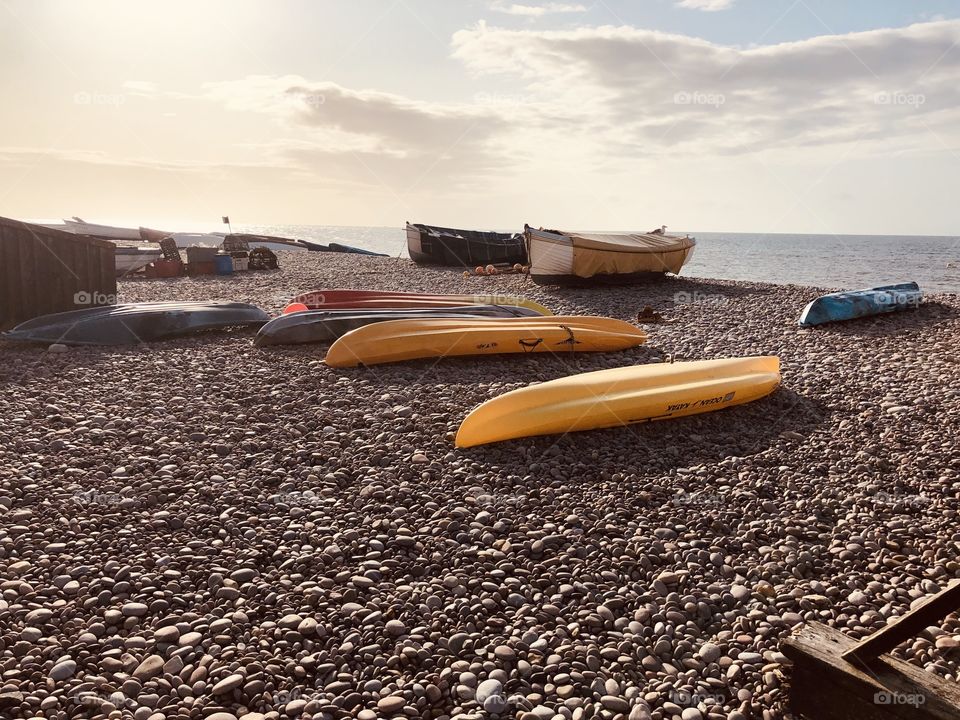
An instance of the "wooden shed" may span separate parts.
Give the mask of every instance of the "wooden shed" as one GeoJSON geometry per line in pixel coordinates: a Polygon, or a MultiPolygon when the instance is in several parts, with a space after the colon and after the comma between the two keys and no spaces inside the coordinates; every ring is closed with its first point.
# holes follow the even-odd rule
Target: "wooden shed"
{"type": "Polygon", "coordinates": [[[69,233],[0,217],[0,330],[7,329],[22,321],[45,314],[113,303],[117,288],[115,273],[114,244],[108,241],[69,233]]]}

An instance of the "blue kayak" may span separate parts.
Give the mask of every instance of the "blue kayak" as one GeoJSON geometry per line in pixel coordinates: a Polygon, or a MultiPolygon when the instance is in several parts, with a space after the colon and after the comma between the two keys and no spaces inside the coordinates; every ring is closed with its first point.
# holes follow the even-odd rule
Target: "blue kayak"
{"type": "Polygon", "coordinates": [[[860,290],[839,292],[821,296],[806,306],[799,320],[800,327],[809,327],[827,323],[861,318],[908,309],[918,305],[923,295],[916,282],[909,282],[860,290]]]}

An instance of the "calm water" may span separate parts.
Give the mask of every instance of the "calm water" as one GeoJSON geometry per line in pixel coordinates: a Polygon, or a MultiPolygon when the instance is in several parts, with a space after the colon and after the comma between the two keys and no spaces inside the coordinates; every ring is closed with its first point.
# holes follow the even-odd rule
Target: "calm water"
{"type": "MultiPolygon", "coordinates": [[[[928,292],[960,292],[960,237],[771,234],[691,232],[699,241],[693,258],[684,269],[683,275],[715,278],[851,289],[895,282],[916,281],[928,292]]],[[[398,256],[406,256],[406,238],[402,227],[390,227],[286,225],[260,226],[234,224],[233,230],[265,233],[288,237],[300,237],[321,242],[339,242],[398,256]]],[[[207,229],[222,230],[221,225],[207,229]]]]}

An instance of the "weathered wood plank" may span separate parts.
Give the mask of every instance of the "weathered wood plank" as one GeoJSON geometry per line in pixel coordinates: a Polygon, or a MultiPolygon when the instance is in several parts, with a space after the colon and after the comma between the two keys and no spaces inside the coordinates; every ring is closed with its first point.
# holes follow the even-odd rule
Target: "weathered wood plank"
{"type": "Polygon", "coordinates": [[[857,641],[826,625],[811,622],[783,643],[781,650],[794,663],[790,673],[790,700],[793,711],[805,717],[817,720],[955,720],[960,717],[960,687],[920,668],[888,655],[883,655],[869,666],[848,662],[840,657],[856,645],[857,641]]]}
{"type": "Polygon", "coordinates": [[[927,627],[936,624],[946,616],[960,608],[960,580],[954,583],[928,599],[893,623],[872,634],[855,645],[843,655],[844,659],[852,662],[856,660],[867,663],[884,653],[888,652],[903,642],[914,637],[927,627]]]}

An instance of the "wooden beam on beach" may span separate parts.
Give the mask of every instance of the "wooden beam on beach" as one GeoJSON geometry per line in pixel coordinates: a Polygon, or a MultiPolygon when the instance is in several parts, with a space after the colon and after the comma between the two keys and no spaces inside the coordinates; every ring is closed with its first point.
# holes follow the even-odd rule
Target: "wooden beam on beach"
{"type": "Polygon", "coordinates": [[[782,652],[794,663],[790,672],[790,708],[801,716],[815,720],[955,720],[960,717],[960,685],[945,680],[916,666],[888,655],[878,657],[868,665],[858,660],[851,662],[843,658],[860,644],[834,628],[818,623],[809,623],[783,643],[782,652]]]}
{"type": "Polygon", "coordinates": [[[852,662],[870,663],[882,654],[888,652],[903,642],[914,637],[927,627],[936,624],[946,616],[960,608],[960,581],[956,581],[951,585],[937,593],[897,620],[859,642],[842,655],[843,659],[852,662]]]}

